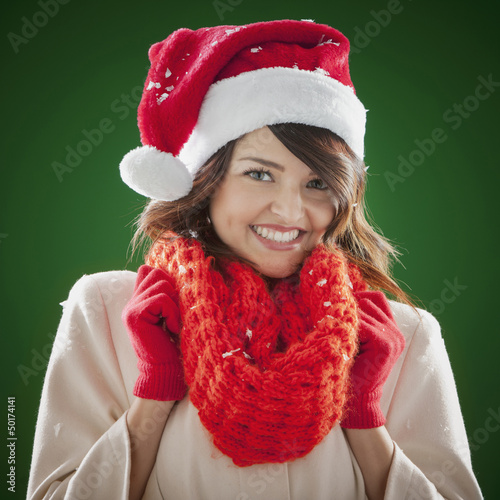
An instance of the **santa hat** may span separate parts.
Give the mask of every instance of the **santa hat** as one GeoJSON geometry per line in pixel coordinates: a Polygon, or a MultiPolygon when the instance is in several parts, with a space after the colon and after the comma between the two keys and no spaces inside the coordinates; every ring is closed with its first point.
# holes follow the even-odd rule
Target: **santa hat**
{"type": "Polygon", "coordinates": [[[364,155],[365,108],[356,96],[350,77],[348,63],[349,43],[346,37],[331,27],[309,21],[280,20],[239,26],[220,26],[191,30],[183,28],[174,32],[164,41],[155,44],[149,49],[150,68],[138,111],[138,121],[142,145],[126,154],[120,165],[122,179],[134,190],[147,197],[168,201],[179,199],[189,193],[197,171],[214,153],[228,142],[263,126],[289,122],[316,126],[328,129],[340,136],[361,159],[364,155]]]}

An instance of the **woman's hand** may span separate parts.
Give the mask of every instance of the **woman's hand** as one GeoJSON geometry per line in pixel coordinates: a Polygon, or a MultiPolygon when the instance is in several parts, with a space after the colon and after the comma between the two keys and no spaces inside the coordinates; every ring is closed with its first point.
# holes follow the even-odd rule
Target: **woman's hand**
{"type": "Polygon", "coordinates": [[[359,316],[359,349],[351,373],[351,392],[344,417],[341,424],[363,475],[367,497],[371,500],[383,500],[395,446],[385,427],[385,418],[380,408],[380,401],[383,386],[405,345],[405,340],[394,319],[385,295],[379,291],[366,291],[353,293],[357,301],[359,316]]]}
{"type": "Polygon", "coordinates": [[[394,319],[388,302],[384,294],[379,291],[363,291],[354,294],[358,304],[359,318],[359,351],[356,357],[351,373],[351,394],[347,404],[345,415],[341,422],[341,427],[349,429],[367,429],[379,427],[385,424],[385,418],[380,408],[380,401],[383,386],[389,375],[396,361],[404,349],[405,340],[394,319]]]}
{"type": "Polygon", "coordinates": [[[140,373],[134,388],[134,394],[140,398],[164,401],[181,400],[185,395],[186,389],[182,364],[179,350],[171,335],[179,333],[181,326],[176,293],[167,274],[163,270],[144,265],[139,268],[133,296],[122,312],[122,319],[129,332],[130,339],[138,357],[138,365],[140,373]]]}

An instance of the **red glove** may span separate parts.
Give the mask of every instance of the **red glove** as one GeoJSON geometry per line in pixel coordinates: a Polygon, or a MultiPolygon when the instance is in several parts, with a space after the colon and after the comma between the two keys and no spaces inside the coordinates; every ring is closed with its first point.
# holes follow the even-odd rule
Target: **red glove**
{"type": "Polygon", "coordinates": [[[183,369],[179,349],[169,333],[180,333],[180,315],[175,291],[168,276],[163,270],[144,265],[139,268],[133,296],[122,312],[122,319],[129,331],[129,337],[138,357],[138,365],[140,373],[134,388],[134,395],[142,398],[163,401],[182,400],[186,392],[183,369]]]}
{"type": "Polygon", "coordinates": [[[342,428],[359,429],[365,429],[379,427],[385,424],[385,418],[380,408],[380,401],[383,386],[387,379],[396,361],[404,349],[405,340],[394,319],[388,302],[384,294],[378,290],[353,293],[358,303],[359,323],[358,331],[359,339],[359,349],[351,373],[351,393],[347,403],[345,416],[341,422],[342,428]]]}

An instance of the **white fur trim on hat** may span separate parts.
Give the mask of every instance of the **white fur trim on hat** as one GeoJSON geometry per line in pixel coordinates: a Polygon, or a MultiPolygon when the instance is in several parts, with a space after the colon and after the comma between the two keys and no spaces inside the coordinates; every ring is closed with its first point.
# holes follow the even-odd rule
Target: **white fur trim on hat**
{"type": "Polygon", "coordinates": [[[147,197],[160,200],[169,201],[178,199],[188,194],[192,187],[192,177],[181,160],[169,153],[163,152],[151,146],[142,146],[130,151],[125,155],[120,164],[120,173],[123,181],[135,191],[147,197]]]}
{"type": "Polygon", "coordinates": [[[324,70],[310,71],[291,68],[276,67],[259,69],[222,80],[211,85],[204,99],[197,123],[192,134],[178,155],[193,177],[206,160],[226,143],[243,135],[267,125],[290,122],[316,126],[328,129],[340,136],[351,148],[358,157],[364,158],[364,140],[366,116],[366,110],[351,88],[324,74],[324,70]]]}

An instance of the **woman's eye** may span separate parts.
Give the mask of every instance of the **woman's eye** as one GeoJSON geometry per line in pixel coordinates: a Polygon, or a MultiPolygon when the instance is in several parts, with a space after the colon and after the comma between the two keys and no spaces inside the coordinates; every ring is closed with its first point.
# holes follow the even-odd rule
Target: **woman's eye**
{"type": "Polygon", "coordinates": [[[245,175],[247,175],[256,180],[263,181],[269,181],[273,180],[269,172],[261,170],[253,170],[245,172],[245,175]]]}
{"type": "Polygon", "coordinates": [[[308,184],[308,187],[311,187],[315,189],[324,190],[328,189],[328,187],[325,182],[321,179],[317,178],[319,179],[315,179],[311,180],[308,184]]]}

